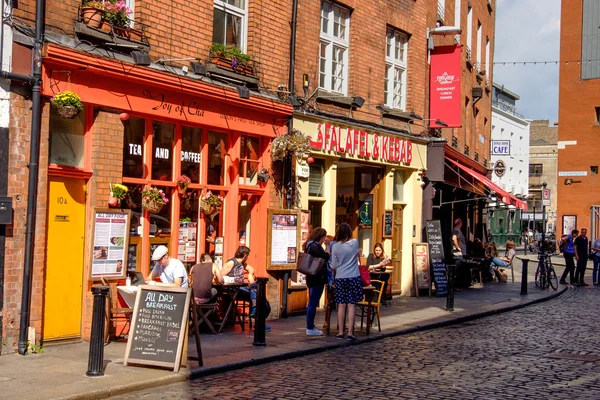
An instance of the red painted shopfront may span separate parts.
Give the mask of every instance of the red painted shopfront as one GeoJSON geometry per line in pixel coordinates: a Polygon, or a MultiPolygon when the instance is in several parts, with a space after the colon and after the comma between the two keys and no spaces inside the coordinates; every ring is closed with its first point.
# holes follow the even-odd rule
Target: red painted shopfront
{"type": "MultiPolygon", "coordinates": [[[[266,276],[266,215],[271,203],[272,182],[260,182],[257,175],[265,168],[270,168],[270,141],[275,135],[285,133],[285,124],[292,112],[291,107],[271,98],[253,95],[248,99],[241,99],[235,89],[116,60],[103,58],[49,44],[43,63],[43,95],[49,98],[60,91],[69,90],[78,94],[86,107],[73,121],[64,122],[47,106],[44,111],[49,117],[48,181],[51,192],[53,181],[73,180],[82,183],[85,191],[85,234],[82,240],[82,307],[81,336],[86,337],[90,322],[91,304],[89,290],[94,282],[88,280],[92,248],[91,218],[93,207],[106,207],[111,184],[122,183],[128,186],[131,195],[120,206],[131,211],[130,244],[136,244],[135,262],[129,262],[129,269],[148,274],[152,246],[163,243],[169,246],[171,257],[179,258],[191,265],[204,253],[220,254],[221,245],[214,245],[222,240],[222,261],[232,257],[239,244],[248,245],[252,250],[249,263],[254,266],[259,276],[266,276]],[[152,214],[141,207],[141,190],[147,183],[165,191],[169,201],[161,211],[152,214]],[[217,215],[207,216],[199,208],[199,198],[209,191],[224,198],[223,209],[217,215]],[[184,174],[192,180],[185,194],[177,192],[177,179],[184,174]]],[[[54,250],[48,244],[48,255],[54,250]]],[[[46,270],[58,267],[47,265],[46,270]]]]}

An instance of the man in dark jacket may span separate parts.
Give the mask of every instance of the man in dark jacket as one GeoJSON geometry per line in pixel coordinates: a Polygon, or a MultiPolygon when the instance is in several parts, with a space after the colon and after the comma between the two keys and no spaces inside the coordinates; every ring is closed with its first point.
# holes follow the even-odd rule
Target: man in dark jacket
{"type": "Polygon", "coordinates": [[[579,236],[575,239],[574,243],[575,257],[577,261],[577,267],[575,275],[575,281],[578,286],[590,286],[584,282],[584,276],[587,264],[588,258],[588,245],[587,230],[586,228],[582,228],[579,236]]]}

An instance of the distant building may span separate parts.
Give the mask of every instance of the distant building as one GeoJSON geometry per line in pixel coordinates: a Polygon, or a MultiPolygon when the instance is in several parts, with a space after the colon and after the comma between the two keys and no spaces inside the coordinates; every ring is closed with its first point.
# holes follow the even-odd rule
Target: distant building
{"type": "Polygon", "coordinates": [[[557,206],[557,176],[558,154],[557,150],[558,130],[558,126],[549,126],[549,120],[535,120],[530,122],[529,170],[529,185],[528,210],[523,212],[523,223],[531,229],[542,233],[542,184],[547,182],[547,189],[550,190],[550,205],[546,207],[546,232],[555,232],[556,228],[557,206]]]}
{"type": "MultiPolygon", "coordinates": [[[[492,171],[492,181],[503,189],[519,198],[526,198],[528,194],[529,141],[530,133],[529,123],[522,115],[517,112],[516,101],[520,99],[518,95],[508,90],[503,86],[493,82],[492,93],[492,125],[490,149],[490,167],[492,171]]],[[[521,211],[510,206],[490,212],[490,230],[494,241],[498,243],[504,243],[508,240],[519,240],[522,232],[521,211]]]]}
{"type": "MultiPolygon", "coordinates": [[[[590,228],[592,206],[600,204],[600,177],[597,172],[600,165],[600,156],[598,142],[600,131],[600,48],[597,44],[600,40],[600,11],[597,0],[563,0],[561,10],[560,49],[560,60],[579,60],[583,62],[561,62],[559,71],[558,146],[558,214],[557,232],[564,233],[576,227],[580,229],[584,227],[590,228]]],[[[590,237],[597,236],[592,229],[590,237]]]]}

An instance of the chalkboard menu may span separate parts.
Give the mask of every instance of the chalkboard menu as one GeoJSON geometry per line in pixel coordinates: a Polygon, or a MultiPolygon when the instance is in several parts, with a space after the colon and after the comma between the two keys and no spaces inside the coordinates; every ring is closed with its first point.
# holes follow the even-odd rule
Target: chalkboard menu
{"type": "Polygon", "coordinates": [[[165,287],[144,285],[138,289],[124,361],[124,365],[133,364],[138,364],[172,368],[177,373],[181,362],[182,351],[188,319],[189,302],[191,295],[191,289],[187,288],[165,287]]]}
{"type": "Polygon", "coordinates": [[[392,237],[393,233],[393,210],[385,210],[384,214],[383,223],[384,221],[383,228],[383,237],[392,237]]]}
{"type": "Polygon", "coordinates": [[[137,269],[137,244],[129,244],[128,248],[127,267],[127,271],[130,272],[135,272],[137,269]]]}
{"type": "Polygon", "coordinates": [[[438,220],[430,220],[426,222],[426,231],[427,241],[429,245],[430,260],[433,282],[435,285],[437,296],[443,296],[447,295],[447,275],[441,230],[440,221],[438,220]]]}

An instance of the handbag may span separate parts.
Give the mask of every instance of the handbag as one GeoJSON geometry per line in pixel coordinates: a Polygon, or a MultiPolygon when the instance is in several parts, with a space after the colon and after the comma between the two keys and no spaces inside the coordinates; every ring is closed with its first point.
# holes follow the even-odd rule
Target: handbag
{"type": "Polygon", "coordinates": [[[369,271],[368,266],[364,265],[359,265],[359,270],[363,285],[363,287],[365,286],[369,286],[371,283],[371,279],[369,271]]]}
{"type": "Polygon", "coordinates": [[[307,253],[300,252],[298,257],[297,268],[296,266],[297,271],[302,273],[308,276],[321,276],[323,269],[326,265],[326,260],[322,259],[323,258],[314,257],[307,253]]]}
{"type": "Polygon", "coordinates": [[[588,255],[588,259],[593,261],[597,253],[598,252],[592,252],[588,255]]]}

